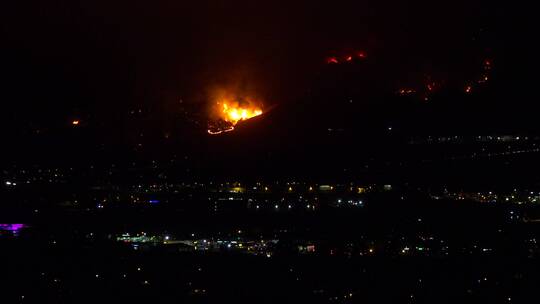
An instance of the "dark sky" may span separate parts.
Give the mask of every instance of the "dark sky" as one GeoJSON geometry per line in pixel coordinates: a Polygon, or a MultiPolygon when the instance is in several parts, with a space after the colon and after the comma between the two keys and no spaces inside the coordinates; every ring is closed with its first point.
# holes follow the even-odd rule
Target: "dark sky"
{"type": "MultiPolygon", "coordinates": [[[[525,6],[499,6],[491,1],[426,1],[411,3],[407,1],[291,1],[287,2],[233,1],[58,1],[13,1],[2,4],[0,25],[2,43],[0,48],[2,116],[2,132],[16,155],[30,147],[57,145],[61,149],[77,137],[94,145],[132,145],[138,141],[141,133],[153,137],[171,134],[174,140],[185,147],[205,133],[192,130],[199,127],[203,130],[209,90],[216,86],[226,86],[238,83],[262,96],[266,104],[277,105],[281,109],[324,96],[330,99],[343,97],[339,85],[335,92],[320,92],[320,88],[344,76],[345,88],[367,104],[383,103],[393,87],[405,83],[421,82],[427,73],[449,84],[458,83],[474,77],[482,58],[492,58],[496,65],[494,85],[479,99],[475,112],[489,104],[496,115],[511,113],[511,121],[523,121],[522,116],[532,112],[536,98],[534,83],[535,66],[534,27],[525,6]],[[371,63],[360,71],[341,73],[336,79],[323,61],[330,55],[340,55],[357,50],[366,50],[371,63]],[[81,119],[81,129],[73,134],[69,121],[81,119]],[[135,120],[130,113],[140,109],[142,113],[135,120]],[[359,83],[354,79],[366,79],[359,83]]],[[[457,101],[451,110],[457,112],[469,110],[457,101]]],[[[304,122],[317,116],[307,112],[304,122]]]]}

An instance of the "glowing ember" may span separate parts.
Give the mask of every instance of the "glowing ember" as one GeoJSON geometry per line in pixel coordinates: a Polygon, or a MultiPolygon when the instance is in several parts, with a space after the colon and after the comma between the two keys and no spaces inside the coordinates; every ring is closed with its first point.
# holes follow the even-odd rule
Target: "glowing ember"
{"type": "Polygon", "coordinates": [[[221,134],[222,133],[229,132],[234,130],[234,128],[235,127],[231,126],[230,127],[226,129],[214,130],[209,129],[207,130],[208,134],[213,135],[221,134]]]}
{"type": "Polygon", "coordinates": [[[340,56],[341,60],[334,56],[326,58],[326,63],[329,64],[337,64],[351,62],[356,58],[362,59],[360,60],[366,59],[367,56],[365,52],[361,51],[360,51],[353,54],[346,54],[342,56],[340,56]]]}
{"type": "Polygon", "coordinates": [[[400,90],[399,88],[398,94],[403,96],[407,95],[411,95],[415,93],[416,91],[414,89],[408,88],[401,88],[400,90]]]}
{"type": "Polygon", "coordinates": [[[72,125],[76,126],[79,125],[80,121],[78,120],[73,120],[72,123],[72,125]]]}
{"type": "Polygon", "coordinates": [[[339,63],[337,59],[335,57],[331,57],[327,59],[327,63],[332,64],[332,63],[336,64],[339,63]]]}

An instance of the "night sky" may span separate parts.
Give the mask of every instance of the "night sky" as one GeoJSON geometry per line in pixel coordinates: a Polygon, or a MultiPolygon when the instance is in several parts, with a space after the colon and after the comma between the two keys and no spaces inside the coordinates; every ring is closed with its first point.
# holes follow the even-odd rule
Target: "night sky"
{"type": "Polygon", "coordinates": [[[140,153],[154,157],[177,157],[204,152],[205,158],[217,158],[211,151],[235,143],[235,152],[268,141],[262,149],[301,139],[317,141],[319,129],[344,128],[356,136],[367,132],[376,136],[391,125],[407,134],[438,132],[447,133],[538,132],[534,109],[537,102],[535,27],[527,7],[498,5],[488,1],[428,1],[412,3],[400,1],[340,1],[282,3],[250,1],[60,1],[13,1],[2,4],[0,27],[1,38],[0,63],[1,132],[8,161],[49,161],[105,158],[112,159],[140,153]],[[214,87],[239,87],[260,97],[270,112],[253,122],[251,130],[213,140],[206,133],[209,94],[214,87]],[[420,97],[395,97],[400,87],[424,85],[427,78],[435,79],[442,88],[427,102],[420,97]],[[483,63],[487,58],[494,63],[489,82],[467,97],[462,92],[465,84],[481,76],[483,63]],[[329,66],[325,60],[330,56],[343,56],[360,51],[367,53],[366,62],[329,66]],[[148,146],[156,148],[162,152],[148,152],[148,146]],[[72,120],[80,120],[79,126],[72,126],[72,120]],[[353,100],[353,109],[345,106],[353,100]]]}

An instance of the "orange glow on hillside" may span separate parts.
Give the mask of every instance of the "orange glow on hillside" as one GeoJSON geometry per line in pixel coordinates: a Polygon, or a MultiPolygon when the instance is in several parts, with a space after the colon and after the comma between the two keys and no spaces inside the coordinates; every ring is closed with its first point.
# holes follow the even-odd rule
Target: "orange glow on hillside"
{"type": "Polygon", "coordinates": [[[221,117],[222,119],[231,123],[234,125],[240,121],[249,119],[262,114],[263,113],[261,109],[255,106],[248,105],[244,106],[239,106],[238,104],[227,102],[222,102],[222,113],[221,117]]]}
{"type": "Polygon", "coordinates": [[[208,134],[214,135],[233,131],[235,127],[239,122],[244,121],[263,114],[262,105],[259,101],[251,97],[239,97],[235,95],[222,92],[214,99],[218,101],[214,103],[211,109],[211,118],[209,122],[208,134]]]}

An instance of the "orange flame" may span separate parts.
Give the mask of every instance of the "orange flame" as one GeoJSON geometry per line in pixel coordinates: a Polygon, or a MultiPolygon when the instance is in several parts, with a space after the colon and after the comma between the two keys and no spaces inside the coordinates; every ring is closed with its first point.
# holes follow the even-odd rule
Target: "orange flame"
{"type": "Polygon", "coordinates": [[[208,134],[214,135],[232,131],[234,130],[237,123],[263,114],[263,110],[250,98],[242,98],[238,102],[236,97],[227,96],[219,98],[213,110],[215,119],[209,122],[208,134]]]}
{"type": "Polygon", "coordinates": [[[221,118],[226,121],[230,122],[234,125],[240,121],[249,119],[262,114],[263,113],[261,109],[257,107],[248,105],[249,106],[241,106],[232,104],[227,102],[222,102],[222,110],[223,114],[221,118]]]}

